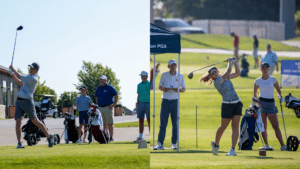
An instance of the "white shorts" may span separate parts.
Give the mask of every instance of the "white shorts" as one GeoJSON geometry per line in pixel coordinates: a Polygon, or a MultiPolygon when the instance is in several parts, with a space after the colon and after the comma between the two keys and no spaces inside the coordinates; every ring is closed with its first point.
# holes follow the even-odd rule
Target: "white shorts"
{"type": "Polygon", "coordinates": [[[253,56],[254,58],[258,58],[258,48],[257,48],[253,50],[253,56]]]}

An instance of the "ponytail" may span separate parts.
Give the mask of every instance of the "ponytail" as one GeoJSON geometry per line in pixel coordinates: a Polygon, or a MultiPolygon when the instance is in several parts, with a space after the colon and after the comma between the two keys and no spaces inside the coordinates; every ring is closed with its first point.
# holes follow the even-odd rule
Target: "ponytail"
{"type": "Polygon", "coordinates": [[[206,82],[206,85],[210,85],[213,81],[214,80],[208,73],[200,77],[199,82],[197,83],[201,84],[202,82],[206,82]]]}

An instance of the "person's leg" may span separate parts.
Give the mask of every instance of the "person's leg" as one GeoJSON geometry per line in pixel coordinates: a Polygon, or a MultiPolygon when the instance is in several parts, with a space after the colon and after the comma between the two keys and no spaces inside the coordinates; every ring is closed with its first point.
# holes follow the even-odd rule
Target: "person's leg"
{"type": "Polygon", "coordinates": [[[137,118],[139,118],[139,136],[138,138],[142,139],[144,128],[144,121],[145,111],[144,104],[145,103],[141,102],[137,105],[137,118]]]}
{"type": "Polygon", "coordinates": [[[230,118],[222,118],[221,120],[221,124],[218,129],[216,133],[215,143],[217,147],[218,145],[219,147],[219,142],[224,132],[232,119],[230,118]]]}
{"type": "Polygon", "coordinates": [[[84,124],[84,136],[83,140],[85,140],[87,136],[88,124],[84,124]]]}
{"type": "Polygon", "coordinates": [[[167,124],[168,124],[169,113],[168,108],[168,102],[163,100],[161,104],[160,121],[160,125],[158,137],[158,143],[159,141],[162,145],[163,144],[165,137],[167,124]]]}
{"type": "MultiPolygon", "coordinates": [[[[140,135],[143,134],[144,128],[144,118],[139,118],[139,131],[140,135]]],[[[140,138],[142,138],[141,136],[140,138]]]]}
{"type": "Polygon", "coordinates": [[[150,118],[147,118],[148,125],[149,131],[150,134],[150,118]]]}
{"type": "Polygon", "coordinates": [[[78,128],[78,139],[82,138],[81,137],[81,130],[83,126],[83,124],[80,124],[78,128]]]}
{"type": "Polygon", "coordinates": [[[112,124],[108,124],[109,134],[110,132],[110,137],[113,138],[114,125],[112,124]]]}
{"type": "Polygon", "coordinates": [[[255,57],[255,66],[258,67],[259,65],[258,61],[258,57],[255,57]]]}
{"type": "Polygon", "coordinates": [[[262,136],[265,144],[268,144],[267,131],[267,114],[265,113],[261,113],[262,121],[264,123],[264,127],[265,131],[263,133],[262,131],[262,136]]]}
{"type": "Polygon", "coordinates": [[[275,131],[276,136],[281,145],[281,146],[285,145],[283,141],[282,135],[280,130],[278,121],[277,114],[268,114],[268,117],[272,126],[275,131]]]}
{"type": "Polygon", "coordinates": [[[178,102],[176,101],[172,101],[169,109],[170,109],[171,116],[172,126],[172,137],[171,142],[172,144],[176,144],[177,143],[178,135],[178,131],[179,127],[178,129],[177,118],[178,120],[177,115],[177,106],[178,102]]]}
{"type": "Polygon", "coordinates": [[[239,125],[240,117],[242,117],[238,115],[234,115],[232,119],[232,123],[231,121],[232,127],[232,148],[235,148],[239,135],[239,125]]]}
{"type": "Polygon", "coordinates": [[[16,134],[18,142],[18,143],[21,142],[21,132],[22,118],[18,118],[16,121],[16,134]]]}
{"type": "Polygon", "coordinates": [[[47,138],[50,138],[50,135],[46,128],[44,124],[40,122],[37,118],[33,118],[35,119],[31,119],[31,120],[35,126],[36,125],[39,129],[40,128],[47,138]]]}

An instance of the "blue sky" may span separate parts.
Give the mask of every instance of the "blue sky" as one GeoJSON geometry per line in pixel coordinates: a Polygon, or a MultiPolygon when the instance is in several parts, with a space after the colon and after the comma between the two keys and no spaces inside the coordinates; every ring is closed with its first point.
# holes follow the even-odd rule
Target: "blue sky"
{"type": "Polygon", "coordinates": [[[41,65],[39,73],[42,82],[46,79],[46,85],[55,90],[58,96],[65,91],[76,91],[74,84],[78,84],[77,73],[81,69],[83,60],[102,64],[112,68],[120,82],[122,97],[122,104],[130,109],[134,108],[137,96],[136,91],[137,84],[141,81],[139,74],[143,70],[149,72],[150,68],[149,54],[150,38],[149,34],[150,12],[150,5],[149,1],[139,0],[114,0],[76,1],[72,0],[60,1],[8,1],[0,0],[0,20],[1,24],[0,31],[0,65],[8,67],[11,63],[16,28],[21,25],[25,28],[17,33],[18,34],[13,65],[26,72],[28,63],[37,62],[41,65]]]}

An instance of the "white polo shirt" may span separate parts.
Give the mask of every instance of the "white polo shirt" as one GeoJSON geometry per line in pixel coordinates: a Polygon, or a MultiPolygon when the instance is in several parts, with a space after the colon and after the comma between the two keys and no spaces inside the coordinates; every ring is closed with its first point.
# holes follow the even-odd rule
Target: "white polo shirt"
{"type": "Polygon", "coordinates": [[[274,85],[277,81],[278,80],[274,77],[272,76],[268,76],[270,77],[266,80],[263,80],[262,77],[256,79],[254,83],[258,86],[259,86],[260,94],[259,98],[260,97],[270,99],[274,99],[274,85]]]}
{"type": "MultiPolygon", "coordinates": [[[[161,77],[159,85],[160,86],[167,88],[178,88],[178,84],[180,84],[180,87],[185,88],[186,88],[183,75],[181,73],[179,76],[180,76],[180,80],[178,80],[178,72],[177,74],[177,71],[175,75],[171,75],[169,71],[168,72],[164,72],[161,77]],[[179,82],[181,83],[178,83],[179,82]]],[[[162,97],[164,99],[169,99],[171,100],[178,99],[178,92],[172,91],[174,90],[170,90],[167,92],[163,92],[162,97]]]]}

